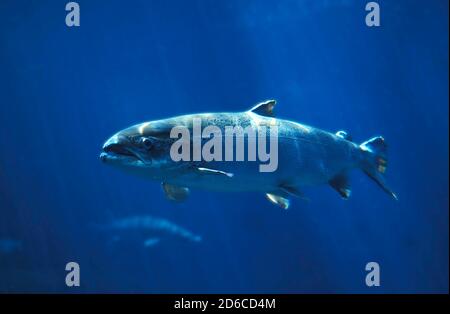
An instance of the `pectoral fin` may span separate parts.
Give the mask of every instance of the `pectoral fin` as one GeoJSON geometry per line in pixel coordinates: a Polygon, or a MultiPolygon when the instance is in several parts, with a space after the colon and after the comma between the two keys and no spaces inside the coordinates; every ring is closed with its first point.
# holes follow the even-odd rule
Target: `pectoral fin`
{"type": "Polygon", "coordinates": [[[206,168],[198,167],[197,170],[200,174],[209,175],[222,175],[226,176],[230,178],[231,178],[235,175],[232,173],[230,173],[218,170],[206,168]]]}
{"type": "Polygon", "coordinates": [[[269,193],[267,193],[266,196],[267,199],[274,204],[284,209],[288,209],[290,204],[290,200],[287,198],[277,195],[269,193]]]}
{"type": "Polygon", "coordinates": [[[184,201],[189,195],[189,189],[185,187],[180,187],[163,182],[162,185],[163,190],[167,198],[168,199],[172,201],[179,202],[184,201]]]}
{"type": "Polygon", "coordinates": [[[346,174],[339,174],[329,181],[330,186],[338,192],[344,199],[348,199],[350,197],[351,193],[351,188],[349,182],[349,180],[346,174]]]}

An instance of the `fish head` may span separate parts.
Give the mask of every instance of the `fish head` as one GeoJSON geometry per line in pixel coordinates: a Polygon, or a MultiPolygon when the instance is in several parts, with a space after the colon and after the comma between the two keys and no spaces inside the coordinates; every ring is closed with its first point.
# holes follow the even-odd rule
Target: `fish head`
{"type": "Polygon", "coordinates": [[[136,170],[140,171],[145,170],[145,172],[153,174],[167,170],[173,163],[170,157],[170,147],[174,140],[170,138],[170,132],[174,124],[163,119],[158,121],[148,122],[135,125],[118,132],[111,137],[104,143],[100,157],[101,161],[110,165],[127,170],[136,170]]]}

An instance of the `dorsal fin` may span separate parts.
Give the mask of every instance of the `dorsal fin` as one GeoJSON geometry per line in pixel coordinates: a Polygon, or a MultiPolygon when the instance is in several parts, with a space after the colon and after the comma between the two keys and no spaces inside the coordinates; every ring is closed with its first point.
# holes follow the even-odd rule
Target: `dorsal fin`
{"type": "Polygon", "coordinates": [[[349,141],[352,141],[352,136],[345,131],[341,130],[337,132],[336,131],[335,135],[349,141]]]}
{"type": "Polygon", "coordinates": [[[274,100],[267,100],[256,105],[251,109],[248,111],[255,113],[259,115],[271,117],[275,117],[274,113],[273,111],[276,104],[276,101],[274,100]]]}

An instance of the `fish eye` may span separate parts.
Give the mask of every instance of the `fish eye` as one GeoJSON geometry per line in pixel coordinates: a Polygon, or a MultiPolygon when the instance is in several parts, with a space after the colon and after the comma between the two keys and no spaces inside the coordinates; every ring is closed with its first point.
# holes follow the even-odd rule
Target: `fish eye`
{"type": "Polygon", "coordinates": [[[144,137],[144,138],[141,139],[142,144],[147,148],[150,148],[152,145],[152,141],[149,139],[144,137]]]}

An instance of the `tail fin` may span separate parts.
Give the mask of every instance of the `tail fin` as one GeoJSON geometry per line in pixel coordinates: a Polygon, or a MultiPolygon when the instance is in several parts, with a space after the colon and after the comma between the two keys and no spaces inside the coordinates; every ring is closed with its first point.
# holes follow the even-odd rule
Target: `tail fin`
{"type": "Polygon", "coordinates": [[[370,139],[360,145],[360,149],[364,152],[364,155],[362,167],[364,172],[371,178],[387,193],[396,200],[398,199],[395,193],[386,185],[384,176],[383,175],[387,168],[387,145],[383,137],[379,136],[370,139]]]}

